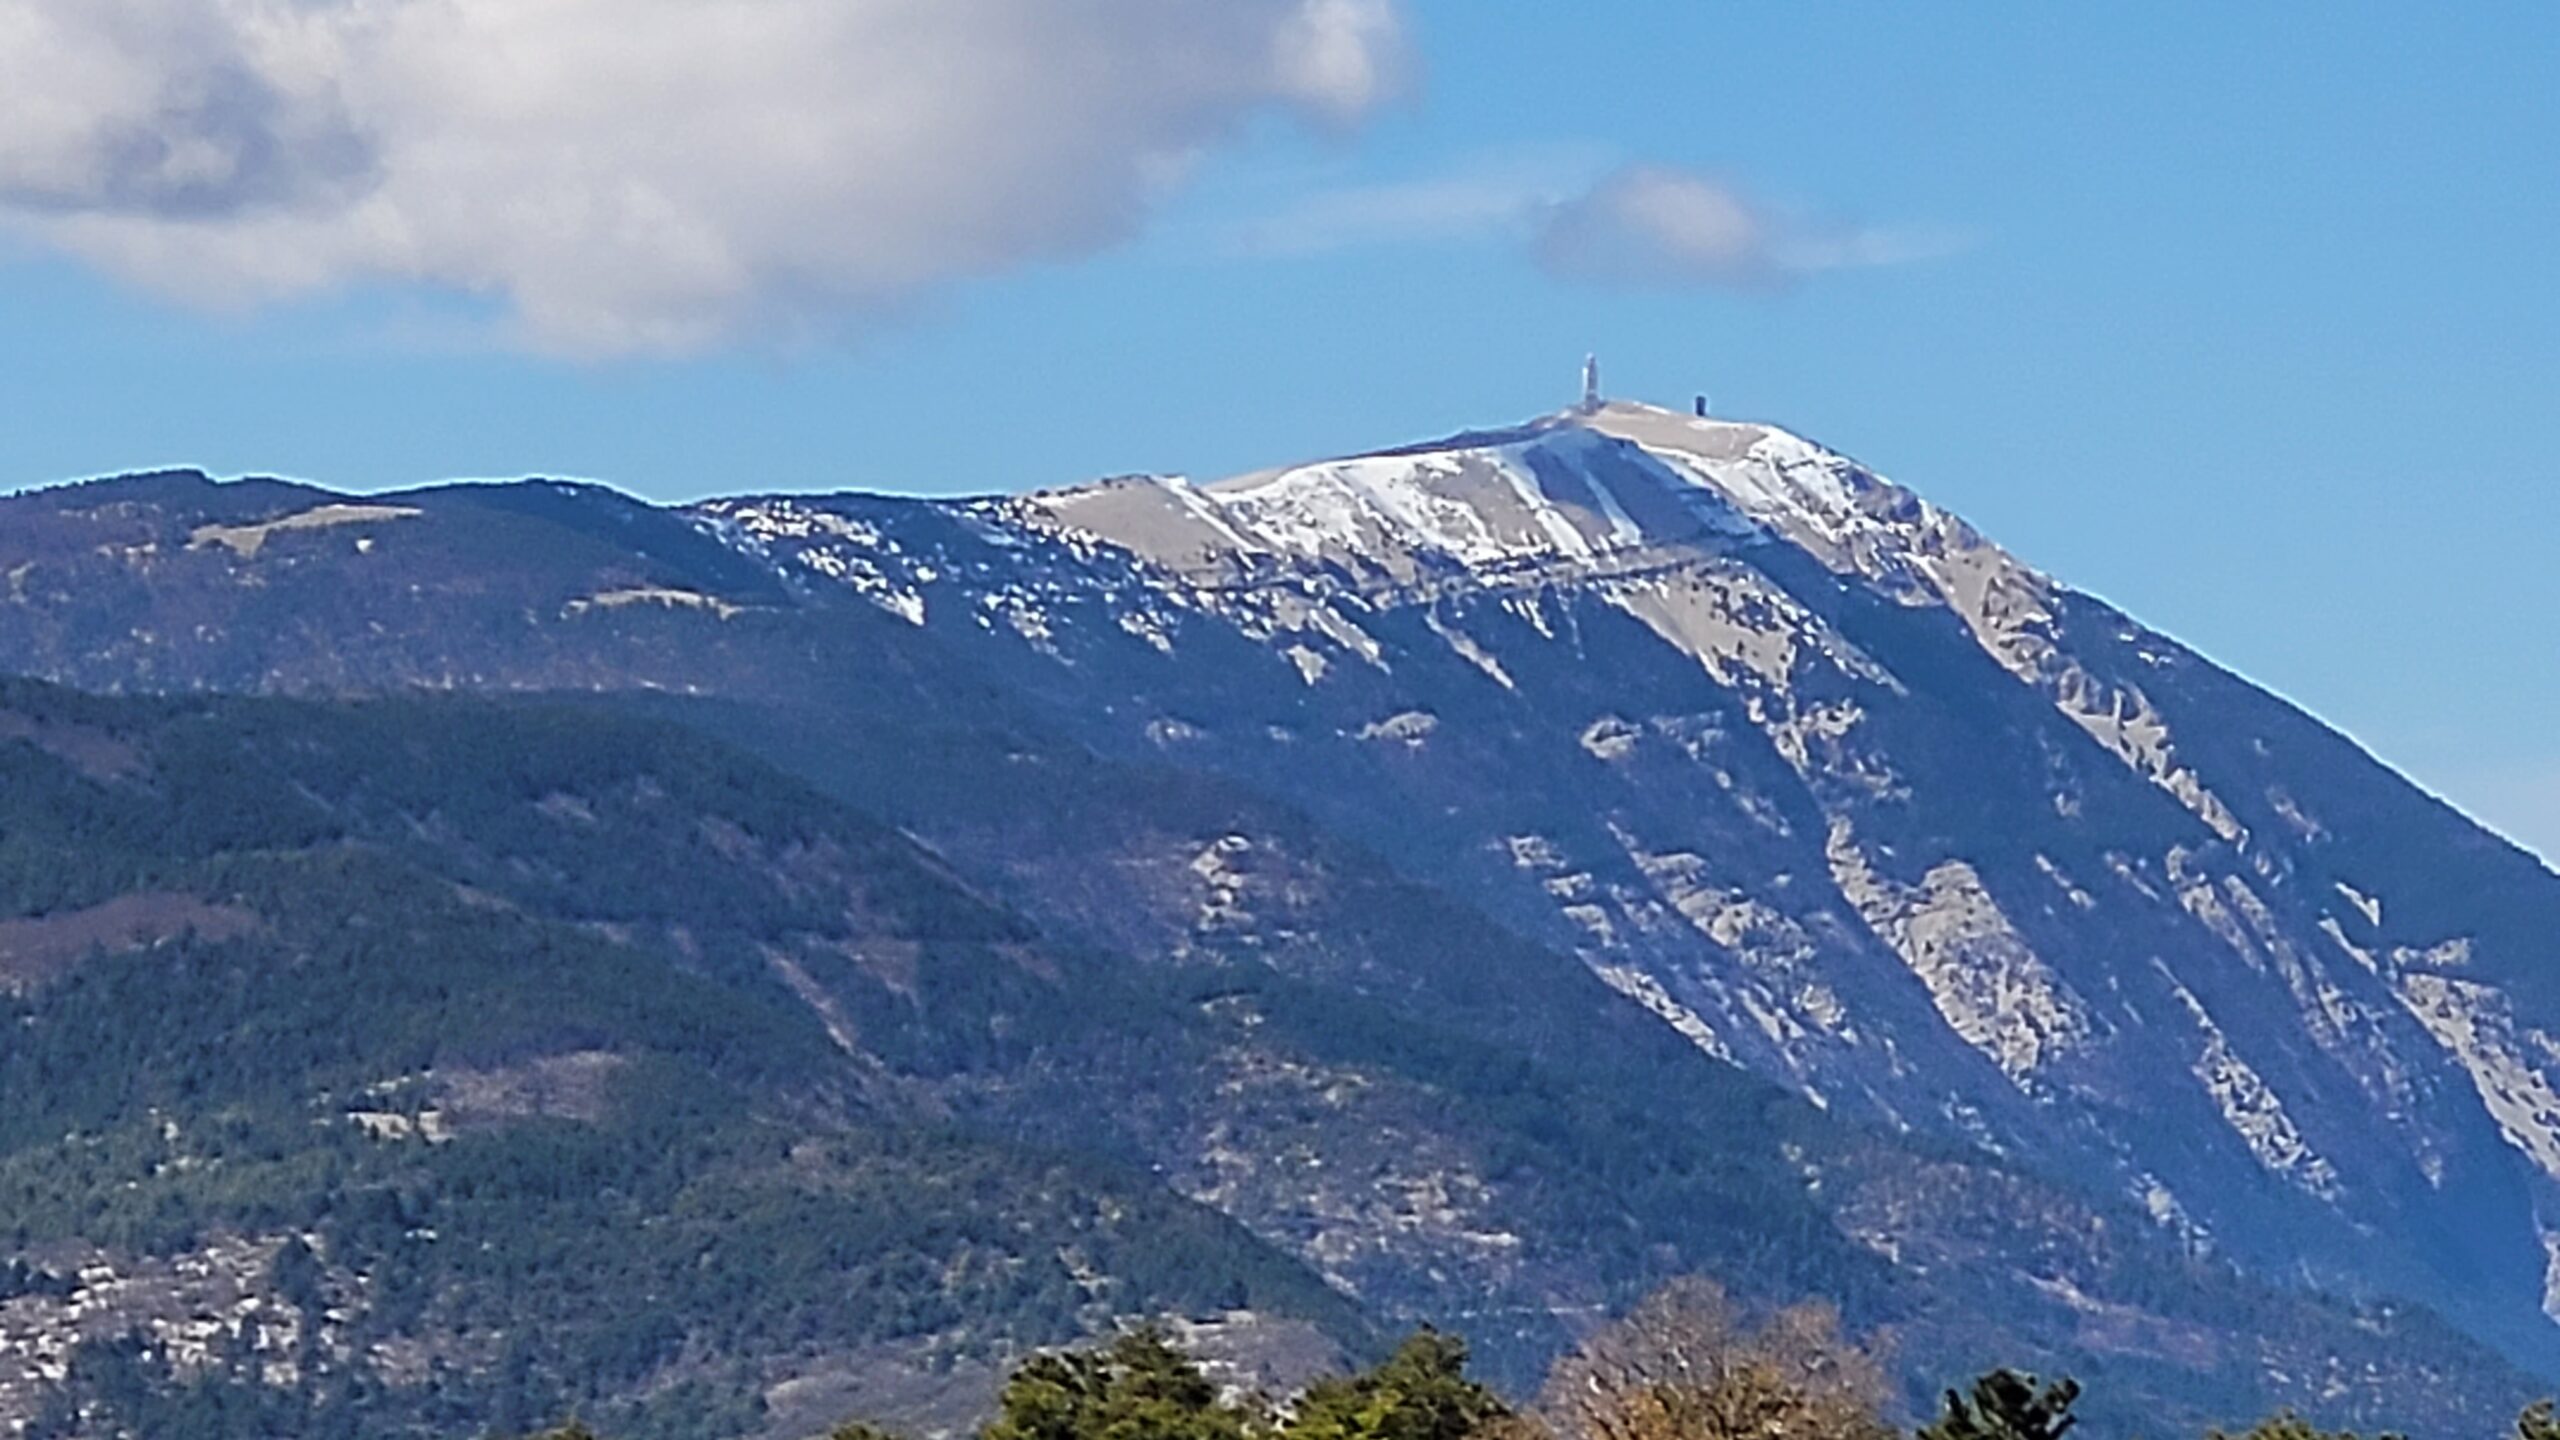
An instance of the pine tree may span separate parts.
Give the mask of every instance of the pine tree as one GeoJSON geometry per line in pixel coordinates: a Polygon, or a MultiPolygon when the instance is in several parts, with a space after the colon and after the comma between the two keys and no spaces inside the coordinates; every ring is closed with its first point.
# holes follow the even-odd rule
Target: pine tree
{"type": "Polygon", "coordinates": [[[1222,1401],[1217,1387],[1157,1329],[1149,1327],[1127,1333],[1102,1349],[1038,1355],[1018,1368],[1000,1396],[997,1417],[981,1432],[982,1440],[1246,1440],[1252,1417],[1240,1406],[1222,1401]]]}
{"type": "Polygon", "coordinates": [[[1283,1433],[1287,1440],[1466,1440],[1513,1416],[1510,1407],[1486,1387],[1465,1377],[1467,1346],[1459,1339],[1426,1328],[1406,1340],[1392,1356],[1374,1368],[1355,1375],[1318,1381],[1303,1392],[1283,1433]]]}
{"type": "Polygon", "coordinates": [[[2077,1382],[2065,1377],[2039,1388],[2036,1377],[2002,1368],[1976,1379],[1969,1399],[1951,1390],[1945,1393],[1945,1413],[1937,1422],[1918,1431],[1917,1440],[2057,1440],[2077,1422],[2069,1411],[2081,1392],[2077,1382]]]}

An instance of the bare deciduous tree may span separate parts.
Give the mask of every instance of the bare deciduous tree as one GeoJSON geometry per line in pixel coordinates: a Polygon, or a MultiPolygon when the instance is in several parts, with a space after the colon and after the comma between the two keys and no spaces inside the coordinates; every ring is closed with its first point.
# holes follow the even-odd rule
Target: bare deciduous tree
{"type": "Polygon", "coordinates": [[[1718,1286],[1700,1278],[1669,1284],[1556,1364],[1535,1410],[1561,1440],[1891,1440],[1896,1431],[1882,1419],[1887,1386],[1882,1365],[1870,1347],[1844,1336],[1836,1310],[1819,1302],[1793,1306],[1752,1327],[1718,1286]]]}

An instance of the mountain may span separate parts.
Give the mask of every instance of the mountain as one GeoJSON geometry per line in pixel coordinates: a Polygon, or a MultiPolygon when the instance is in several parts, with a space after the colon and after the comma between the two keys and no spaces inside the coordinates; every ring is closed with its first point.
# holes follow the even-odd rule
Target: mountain
{"type": "Polygon", "coordinates": [[[1567,951],[1694,1043],[1843,1112],[1967,1141],[2130,1199],[2197,1245],[2344,1289],[2418,1294],[2540,1366],[2557,1356],[2546,1267],[2560,1142],[2554,974],[2560,879],[2291,707],[2009,556],[1960,521],[1849,460],[1778,430],[1616,405],[1503,431],[1197,487],[1150,478],[962,506],[868,499],[743,499],[700,507],[714,533],[796,575],[832,580],[955,641],[1098,750],[1222,774],[1292,803],[1531,938],[1567,951]]]}
{"type": "MultiPolygon", "coordinates": [[[[1771,1300],[1820,1289],[1902,1332],[1914,1387],[1999,1360],[2101,1375],[2149,1425],[2235,1419],[2282,1402],[2341,1419],[2485,1434],[2528,1383],[2434,1326],[2415,1299],[2532,1369],[2560,1370],[2545,1304],[2554,998],[2538,962],[2560,920],[2560,881],[2288,706],[2009,557],[1948,514],[1785,432],[1619,407],[1199,487],[1145,477],[1003,500],[747,496],[668,511],[579,485],[460,486],[359,499],[278,483],[135,476],[0,501],[0,667],[109,692],[539,691],[597,724],[708,735],[762,757],[1001,917],[1086,1004],[999,1009],[1058,1021],[1036,1053],[988,1055],[983,1008],[912,1020],[886,999],[848,1027],[818,951],[738,965],[731,977],[829,1044],[848,1106],[960,1126],[972,1145],[1093,1155],[1229,1217],[1381,1325],[1435,1317],[1478,1334],[1516,1382],[1583,1321],[1674,1272],[1707,1268],[1771,1300]]],[[[588,850],[531,864],[570,923],[661,935],[688,976],[689,885],[666,878],[647,920],[580,914],[588,850]]],[[[0,719],[0,738],[78,753],[41,721],[0,719]]],[[[31,893],[10,923],[52,923],[66,903],[31,893]]]]}
{"type": "Polygon", "coordinates": [[[689,730],[588,705],[99,698],[22,683],[0,686],[0,942],[0,1190],[12,1219],[0,1272],[0,1420],[29,1435],[429,1435],[518,1430],[573,1406],[638,1436],[807,1435],[856,1408],[931,1427],[967,1419],[1004,1357],[1136,1314],[1167,1314],[1241,1375],[1297,1376],[1372,1348],[1388,1323],[1464,1323],[1518,1379],[1556,1343],[1556,1316],[1612,1308],[1665,1273],[1709,1269],[1765,1303],[1821,1292],[1904,1337],[1914,1386],[2000,1357],[2112,1376],[2112,1414],[2225,1419],[2288,1400],[2361,1416],[2394,1409],[2485,1433],[2529,1386],[2425,1314],[2360,1311],[2261,1287],[2163,1246],[2137,1223],[1997,1164],[1848,1127],[1720,1063],[1677,1068],[1686,1044],[1627,1007],[1572,1013],[1611,992],[1573,968],[1526,1020],[1611,1047],[1579,1066],[1521,1030],[1536,974],[1434,976],[1452,957],[1532,972],[1540,956],[1452,907],[1375,874],[1303,832],[1300,878],[1346,966],[1147,963],[1046,938],[901,835],[689,730]],[[2242,1327],[2259,1348],[2235,1362],[2213,1336],[2242,1327]],[[1649,1070],[1649,1106],[1613,1091],[1649,1070]]]}

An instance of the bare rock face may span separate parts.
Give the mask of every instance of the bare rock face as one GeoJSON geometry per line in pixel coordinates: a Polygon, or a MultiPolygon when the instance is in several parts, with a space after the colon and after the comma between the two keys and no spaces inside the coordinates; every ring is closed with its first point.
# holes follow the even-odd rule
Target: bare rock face
{"type": "MultiPolygon", "coordinates": [[[[1478,1003],[1483,1024],[1611,1080],[1634,1111],[1684,1092],[1677,1068],[1739,1066],[1850,1122],[1909,1137],[1937,1160],[1806,1162],[1835,1226],[1888,1265],[1941,1277],[2004,1264],[2069,1326],[2167,1366],[2219,1364],[2207,1321],[2101,1294],[2119,1211],[2152,1243],[2357,1298],[2414,1298],[2529,1366],[2560,1374],[2560,1038],[2560,877],[2395,775],[2312,718],[2028,564],[1854,461],[1779,429],[1610,404],[1504,430],[1202,484],[1142,476],[1006,499],[746,495],[666,511],[579,486],[453,487],[357,502],[309,488],[150,476],[0,501],[0,665],[98,689],[607,691],[715,701],[732,737],[889,817],[1054,930],[1173,966],[1260,966],[1418,1005],[1478,1003]],[[1996,1212],[2005,1240],[1964,1228],[1996,1212]]],[[[1504,1316],[1539,1311],[1546,1339],[1625,1286],[1529,1228],[1534,1208],[1411,1078],[1238,1042],[1152,1134],[1167,1181],[1290,1247],[1338,1288],[1411,1316],[1472,1292],[1504,1316]]],[[[2263,1365],[2310,1377],[2309,1350],[2263,1365]]]]}

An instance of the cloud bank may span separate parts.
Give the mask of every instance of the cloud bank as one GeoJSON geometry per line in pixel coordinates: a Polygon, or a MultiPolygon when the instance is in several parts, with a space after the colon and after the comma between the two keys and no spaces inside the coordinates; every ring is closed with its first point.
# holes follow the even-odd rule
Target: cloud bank
{"type": "Polygon", "coordinates": [[[0,0],[0,228],[159,291],[209,305],[250,305],[384,278],[448,287],[501,301],[528,346],[567,355],[682,353],[753,332],[882,314],[947,282],[1086,253],[1127,237],[1194,160],[1264,113],[1329,127],[1356,123],[1396,89],[1405,47],[1390,0],[0,0]]]}
{"type": "Polygon", "coordinates": [[[1776,288],[1820,272],[1934,259],[1961,247],[1954,237],[1823,224],[1777,211],[1706,175],[1665,166],[1639,165],[1618,169],[1576,195],[1546,207],[1532,241],[1538,264],[1559,278],[1615,285],[1650,287],[1776,288]]]}

